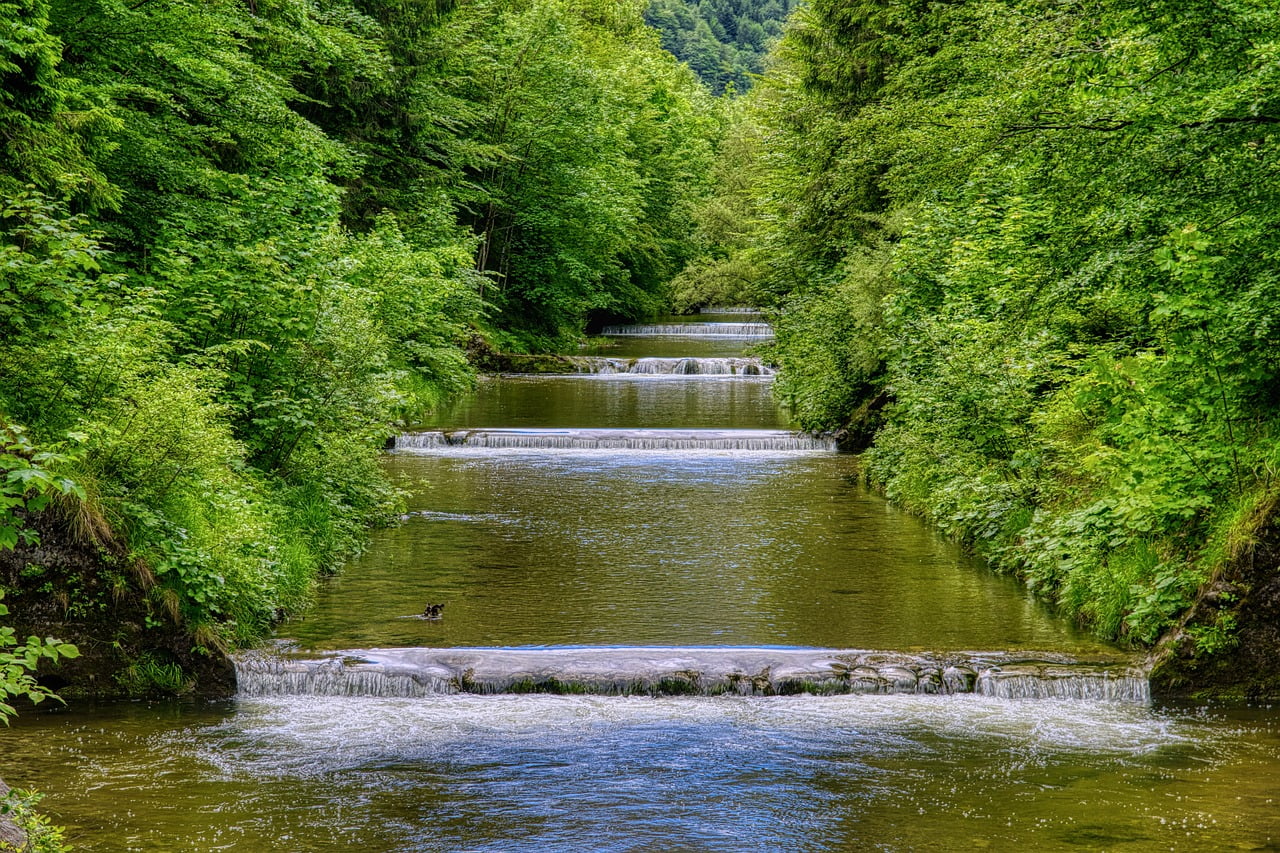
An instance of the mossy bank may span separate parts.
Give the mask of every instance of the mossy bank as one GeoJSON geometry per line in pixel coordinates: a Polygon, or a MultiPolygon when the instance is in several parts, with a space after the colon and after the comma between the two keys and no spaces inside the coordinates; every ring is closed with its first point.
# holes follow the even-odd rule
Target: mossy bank
{"type": "Polygon", "coordinates": [[[165,605],[165,596],[148,569],[136,562],[93,545],[76,542],[64,522],[47,513],[33,521],[41,536],[40,543],[0,552],[0,580],[10,612],[7,620],[19,636],[51,636],[78,646],[80,657],[42,666],[39,679],[71,705],[84,701],[163,695],[227,696],[234,692],[234,670],[222,649],[202,646],[192,630],[165,605]]]}

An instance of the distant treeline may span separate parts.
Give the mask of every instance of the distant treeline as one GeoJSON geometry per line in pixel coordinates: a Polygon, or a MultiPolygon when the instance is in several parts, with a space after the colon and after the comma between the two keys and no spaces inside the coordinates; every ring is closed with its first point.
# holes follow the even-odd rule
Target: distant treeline
{"type": "Polygon", "coordinates": [[[739,93],[745,92],[751,87],[753,76],[762,73],[770,46],[780,36],[786,18],[797,4],[795,0],[652,0],[645,12],[645,21],[660,33],[662,46],[690,66],[715,94],[723,94],[729,86],[739,93]]]}

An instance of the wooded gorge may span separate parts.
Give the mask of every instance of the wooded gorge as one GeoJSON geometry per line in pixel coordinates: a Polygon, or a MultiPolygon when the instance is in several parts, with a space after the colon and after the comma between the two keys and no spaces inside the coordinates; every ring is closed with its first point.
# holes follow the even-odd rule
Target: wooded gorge
{"type": "Polygon", "coordinates": [[[804,429],[835,432],[865,454],[865,474],[893,500],[926,517],[1105,637],[1148,646],[1179,621],[1204,590],[1215,596],[1187,625],[1186,654],[1208,658],[1233,648],[1251,616],[1229,605],[1280,595],[1248,558],[1273,538],[1278,472],[1280,202],[1275,171],[1280,117],[1280,23],[1264,0],[1137,2],[810,0],[781,24],[793,4],[591,0],[344,0],[186,3],[175,0],[10,0],[0,4],[0,270],[0,401],[5,445],[0,547],[21,546],[0,581],[39,624],[90,622],[131,601],[131,614],[97,650],[124,674],[117,693],[184,689],[193,659],[252,642],[308,599],[314,579],[360,549],[365,529],[394,518],[398,492],[377,467],[383,440],[473,382],[467,351],[539,352],[575,347],[590,325],[715,304],[764,304],[777,318],[778,391],[804,429]],[[33,559],[39,536],[106,560],[89,587],[48,551],[33,559]],[[155,637],[177,624],[195,652],[155,637]]]}
{"type": "Polygon", "coordinates": [[[0,724],[0,850],[122,849],[611,850],[1272,849],[1280,835],[1273,794],[1280,764],[1280,273],[1280,10],[1268,0],[0,0],[0,724]]]}

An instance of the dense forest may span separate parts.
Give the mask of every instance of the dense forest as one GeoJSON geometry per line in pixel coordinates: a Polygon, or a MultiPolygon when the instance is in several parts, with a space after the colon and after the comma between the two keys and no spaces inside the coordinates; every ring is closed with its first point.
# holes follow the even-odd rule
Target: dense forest
{"type": "MultiPolygon", "coordinates": [[[[281,619],[306,607],[318,580],[361,550],[370,527],[394,523],[405,497],[379,464],[385,440],[473,386],[478,365],[498,355],[566,352],[603,324],[716,305],[762,306],[778,331],[765,356],[779,369],[774,391],[804,430],[836,435],[872,484],[1108,641],[1149,650],[1156,690],[1241,698],[1280,698],[1280,19],[1273,0],[622,0],[0,0],[0,724],[25,700],[230,692],[228,652],[262,642],[281,619]]],[[[25,793],[3,809],[48,850],[61,848],[25,793]]]]}
{"type": "MultiPolygon", "coordinates": [[[[861,450],[870,481],[1106,637],[1150,645],[1211,588],[1217,602],[1184,626],[1195,653],[1225,652],[1238,641],[1237,602],[1252,590],[1239,565],[1272,530],[1280,460],[1274,421],[1280,402],[1280,221],[1275,169],[1280,121],[1280,25],[1263,0],[1177,3],[1111,0],[1082,7],[1032,0],[813,0],[795,10],[749,95],[717,99],[712,92],[745,91],[792,4],[597,0],[323,0],[316,2],[14,0],[0,14],[0,255],[0,429],[4,435],[0,542],[9,604],[87,625],[129,602],[134,614],[100,643],[121,692],[184,688],[193,658],[252,642],[307,600],[315,578],[361,548],[363,530],[393,517],[399,496],[377,467],[382,440],[471,383],[476,351],[548,351],[574,344],[592,323],[714,304],[765,304],[777,320],[778,391],[805,429],[835,432],[861,450]],[[105,563],[92,574],[56,573],[40,538],[105,563]],[[192,651],[156,638],[176,628],[192,651]]],[[[66,656],[67,647],[37,641],[8,659],[66,656]]]]}
{"type": "Polygon", "coordinates": [[[687,64],[716,95],[724,94],[727,89],[741,94],[750,88],[754,77],[763,73],[770,48],[782,32],[784,22],[797,3],[792,0],[726,0],[652,0],[645,12],[645,21],[660,33],[662,47],[687,64]]]}
{"type": "MultiPolygon", "coordinates": [[[[544,349],[577,339],[590,316],[636,316],[657,309],[667,280],[685,263],[694,201],[702,192],[722,118],[713,98],[643,23],[643,3],[577,0],[267,3],[85,0],[17,0],[0,11],[0,341],[0,435],[4,436],[0,550],[10,549],[1,579],[25,625],[61,622],[96,637],[91,651],[114,677],[94,688],[104,693],[183,688],[194,660],[258,639],[278,617],[305,604],[314,579],[360,548],[365,528],[392,518],[399,498],[376,461],[385,437],[473,381],[467,348],[544,349]]],[[[36,643],[33,652],[56,656],[61,646],[36,643]]]]}
{"type": "Polygon", "coordinates": [[[908,0],[814,0],[796,12],[765,79],[737,113],[722,148],[715,196],[699,210],[700,257],[678,278],[674,296],[685,306],[737,298],[776,306],[781,392],[808,429],[841,430],[851,444],[866,447],[866,474],[894,500],[928,518],[1104,636],[1147,645],[1176,623],[1204,589],[1213,593],[1184,632],[1195,653],[1224,652],[1238,641],[1235,601],[1274,593],[1274,565],[1263,580],[1246,576],[1275,524],[1280,455],[1275,426],[1280,401],[1280,184],[1275,173],[1280,146],[1280,20],[1268,1],[1167,3],[1114,0],[1082,6],[1025,0],[925,4],[908,0]]]}

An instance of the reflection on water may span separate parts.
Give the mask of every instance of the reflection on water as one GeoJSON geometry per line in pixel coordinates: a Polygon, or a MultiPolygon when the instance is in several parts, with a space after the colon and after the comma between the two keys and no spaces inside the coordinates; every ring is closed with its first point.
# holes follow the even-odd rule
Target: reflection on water
{"type": "Polygon", "coordinates": [[[410,516],[401,526],[376,533],[369,551],[330,584],[308,617],[281,630],[307,647],[327,649],[402,645],[641,644],[774,644],[850,648],[936,649],[1097,648],[1097,644],[1050,616],[1015,581],[992,573],[857,483],[855,458],[838,454],[506,452],[462,456],[396,455],[387,462],[398,481],[411,491],[410,516]],[[444,620],[435,622],[404,618],[421,612],[426,602],[447,602],[444,620]]]}
{"type": "Polygon", "coordinates": [[[244,700],[228,707],[193,709],[124,705],[93,714],[22,720],[8,738],[0,772],[17,783],[37,779],[51,794],[48,803],[85,850],[575,850],[1010,850],[1271,849],[1280,838],[1275,783],[1280,767],[1280,734],[1271,715],[1216,716],[1086,702],[1015,702],[970,697],[806,697],[735,699],[506,696],[417,700],[307,699],[244,700]]]}
{"type": "Polygon", "coordinates": [[[662,336],[658,337],[628,336],[622,337],[597,339],[593,346],[583,348],[579,354],[625,357],[730,357],[767,351],[766,339],[746,339],[738,338],[662,336]]]}
{"type": "Polygon", "coordinates": [[[701,337],[705,336],[750,339],[769,338],[773,336],[772,327],[766,323],[743,320],[732,322],[719,322],[704,320],[696,322],[641,324],[609,326],[602,331],[606,337],[701,337]]]}
{"type": "Polygon", "coordinates": [[[477,391],[464,397],[422,426],[457,429],[472,427],[550,427],[603,428],[623,426],[684,429],[721,428],[787,429],[790,421],[773,400],[770,379],[758,377],[647,377],[624,380],[594,375],[505,377],[483,380],[477,391]]]}

